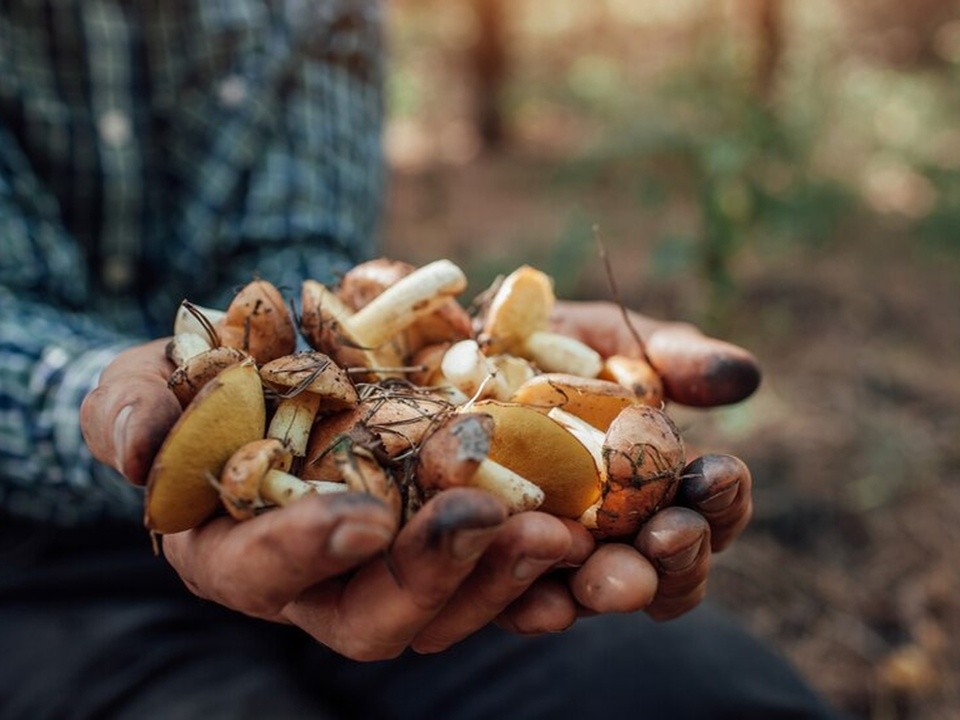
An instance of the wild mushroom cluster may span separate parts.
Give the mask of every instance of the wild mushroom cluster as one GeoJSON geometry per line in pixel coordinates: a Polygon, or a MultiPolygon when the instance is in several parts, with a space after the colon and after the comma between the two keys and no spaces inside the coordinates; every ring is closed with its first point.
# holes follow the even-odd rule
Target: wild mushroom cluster
{"type": "Polygon", "coordinates": [[[663,388],[658,374],[642,357],[602,357],[580,341],[549,331],[549,317],[555,301],[552,279],[530,266],[521,267],[480,295],[468,311],[456,300],[468,283],[461,269],[446,259],[419,267],[382,258],[354,267],[333,289],[311,279],[302,284],[299,317],[270,282],[256,279],[244,288],[224,312],[182,303],[166,355],[177,366],[168,383],[185,409],[159,451],[148,478],[145,523],[153,532],[170,533],[192,528],[223,508],[240,521],[316,492],[367,492],[382,498],[402,519],[416,512],[425,499],[454,486],[475,486],[499,495],[513,512],[537,509],[584,523],[599,539],[630,537],[650,515],[673,500],[685,458],[679,431],[663,410],[663,388]],[[297,330],[312,350],[297,352],[297,330]]]}

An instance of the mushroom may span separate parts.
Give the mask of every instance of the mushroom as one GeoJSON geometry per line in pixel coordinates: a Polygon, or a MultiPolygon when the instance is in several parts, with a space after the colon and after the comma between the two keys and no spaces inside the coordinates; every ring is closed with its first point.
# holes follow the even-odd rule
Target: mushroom
{"type": "Polygon", "coordinates": [[[685,459],[683,445],[679,432],[672,420],[660,409],[644,405],[632,405],[623,409],[610,426],[605,435],[584,421],[555,407],[548,414],[569,429],[590,449],[597,462],[603,482],[601,498],[583,513],[579,520],[599,538],[624,538],[634,536],[644,522],[657,511],[671,502],[676,491],[685,459]]]}
{"type": "Polygon", "coordinates": [[[247,353],[235,348],[222,346],[210,348],[185,359],[173,372],[168,379],[167,385],[177,397],[182,407],[186,407],[196,396],[203,387],[223,370],[250,357],[247,353]]]}
{"type": "Polygon", "coordinates": [[[660,407],[663,402],[664,394],[663,383],[658,373],[645,359],[620,355],[614,355],[605,359],[599,375],[601,379],[612,381],[630,389],[642,403],[656,407],[660,407]]]}
{"type": "Polygon", "coordinates": [[[546,494],[540,510],[559,516],[576,519],[600,498],[602,486],[597,464],[590,450],[559,422],[536,409],[522,405],[489,401],[470,404],[463,412],[472,412],[490,415],[494,421],[494,432],[491,439],[489,457],[539,487],[546,494]]]}
{"type": "Polygon", "coordinates": [[[312,350],[275,359],[259,368],[261,377],[268,386],[280,393],[281,400],[271,420],[267,435],[282,441],[296,458],[305,456],[309,435],[319,409],[338,411],[355,406],[358,401],[357,391],[344,370],[337,365],[326,355],[312,350]]]}
{"type": "Polygon", "coordinates": [[[534,377],[524,383],[515,391],[510,401],[546,410],[557,407],[584,420],[596,428],[605,431],[624,408],[640,402],[630,389],[609,381],[558,373],[549,373],[534,377]]]}
{"type": "Polygon", "coordinates": [[[374,380],[388,375],[387,367],[403,364],[404,350],[389,346],[392,339],[423,316],[430,313],[466,288],[466,278],[458,267],[448,260],[440,260],[422,267],[392,285],[361,309],[355,313],[333,293],[320,283],[309,279],[303,283],[301,330],[311,346],[326,353],[346,367],[364,367],[371,370],[369,377],[374,380]]]}
{"type": "Polygon", "coordinates": [[[265,405],[260,378],[253,361],[246,360],[226,369],[204,387],[170,430],[155,458],[148,475],[144,522],[148,528],[159,533],[179,532],[196,526],[214,513],[219,503],[218,494],[209,480],[219,477],[222,467],[234,452],[247,443],[264,437],[265,405]]]}
{"type": "MultiPolygon", "coordinates": [[[[355,266],[344,275],[337,290],[338,297],[356,312],[366,306],[389,287],[416,271],[416,267],[410,263],[384,258],[379,258],[355,266]]],[[[453,342],[471,337],[471,320],[468,312],[451,296],[438,306],[432,313],[424,315],[404,331],[405,354],[409,355],[428,345],[445,342],[453,342]]]]}
{"type": "Polygon", "coordinates": [[[338,474],[335,481],[344,483],[350,490],[370,494],[384,501],[393,511],[395,517],[399,520],[403,507],[403,503],[399,488],[393,477],[376,459],[371,451],[361,446],[348,442],[342,442],[330,453],[338,474]]]}
{"type": "Polygon", "coordinates": [[[463,340],[452,345],[443,356],[440,366],[441,374],[447,381],[466,395],[477,399],[492,398],[499,400],[508,400],[519,386],[536,375],[536,370],[524,359],[509,355],[497,355],[488,358],[481,350],[479,344],[473,340],[463,340]]]}
{"type": "Polygon", "coordinates": [[[504,500],[512,513],[533,510],[543,504],[545,494],[541,488],[489,457],[492,437],[495,431],[495,419],[488,414],[469,413],[450,418],[426,438],[419,448],[416,475],[418,483],[423,490],[429,493],[460,486],[471,486],[487,490],[504,500]]]}
{"type": "Polygon", "coordinates": [[[269,438],[250,442],[240,448],[229,458],[221,473],[218,488],[221,500],[231,516],[238,520],[249,520],[259,511],[270,506],[284,506],[309,494],[341,492],[347,491],[348,487],[342,483],[330,482],[306,482],[282,470],[290,464],[289,451],[279,439],[269,438]]]}
{"type": "Polygon", "coordinates": [[[241,289],[237,294],[226,311],[203,308],[187,301],[182,301],[174,323],[174,336],[189,333],[208,339],[211,346],[223,345],[239,349],[249,353],[259,365],[294,352],[296,345],[296,330],[291,314],[278,290],[269,282],[262,280],[254,280],[241,289]]]}
{"type": "Polygon", "coordinates": [[[549,316],[555,302],[552,281],[545,273],[528,266],[522,266],[502,281],[487,304],[479,340],[486,354],[513,354],[529,359],[544,372],[562,372],[587,377],[595,377],[600,371],[602,363],[600,355],[583,343],[573,338],[547,331],[549,316]]]}

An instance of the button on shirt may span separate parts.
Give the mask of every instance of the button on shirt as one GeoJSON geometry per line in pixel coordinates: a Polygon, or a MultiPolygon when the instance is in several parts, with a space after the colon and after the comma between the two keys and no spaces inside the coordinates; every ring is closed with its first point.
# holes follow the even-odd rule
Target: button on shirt
{"type": "Polygon", "coordinates": [[[258,274],[290,292],[307,276],[326,281],[372,253],[380,195],[381,48],[379,3],[361,0],[184,0],[130,3],[122,0],[14,0],[0,4],[0,510],[66,524],[94,522],[108,516],[137,519],[142,498],[117,473],[93,460],[79,435],[79,404],[108,362],[123,348],[170,332],[177,303],[185,297],[205,305],[225,307],[234,289],[258,274]]]}

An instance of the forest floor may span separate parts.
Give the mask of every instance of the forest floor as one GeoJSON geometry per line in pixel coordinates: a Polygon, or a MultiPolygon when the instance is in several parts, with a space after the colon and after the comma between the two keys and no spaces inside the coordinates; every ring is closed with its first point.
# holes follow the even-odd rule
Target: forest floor
{"type": "MultiPolygon", "coordinates": [[[[856,718],[946,720],[960,715],[960,401],[960,253],[923,249],[897,226],[883,230],[852,217],[839,240],[816,246],[783,246],[774,251],[745,246],[733,263],[736,292],[716,327],[725,338],[748,347],[761,359],[765,374],[761,389],[746,403],[707,414],[675,409],[688,440],[699,449],[731,452],[747,460],[755,477],[756,516],[742,539],[716,559],[708,598],[732,610],[750,629],[785,654],[811,683],[843,711],[856,718]]],[[[495,275],[527,262],[557,275],[558,294],[570,298],[610,298],[609,285],[590,233],[593,223],[600,224],[624,302],[650,315],[697,321],[709,304],[709,289],[692,266],[659,275],[652,261],[659,212],[695,213],[696,208],[654,209],[638,201],[616,174],[595,176],[588,185],[563,182],[566,165],[552,149],[528,143],[523,148],[452,164],[435,161],[395,167],[391,179],[384,254],[420,263],[446,255],[467,269],[477,292],[495,275]]]]}

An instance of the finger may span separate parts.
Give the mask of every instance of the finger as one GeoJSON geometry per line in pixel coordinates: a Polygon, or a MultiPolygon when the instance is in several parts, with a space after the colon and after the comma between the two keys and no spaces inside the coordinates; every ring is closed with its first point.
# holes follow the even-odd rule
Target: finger
{"type": "Polygon", "coordinates": [[[589,609],[600,613],[617,612],[632,612],[647,607],[654,598],[658,583],[657,573],[650,561],[630,546],[619,543],[608,543],[600,546],[579,570],[575,572],[570,582],[573,595],[580,604],[589,609]]]}
{"type": "Polygon", "coordinates": [[[567,558],[573,545],[571,533],[560,519],[543,513],[527,512],[510,517],[482,557],[476,568],[443,609],[417,636],[411,646],[417,652],[439,652],[491,622],[539,577],[557,563],[567,558]]]}
{"type": "Polygon", "coordinates": [[[658,513],[643,526],[635,541],[635,547],[656,567],[659,577],[659,583],[656,594],[647,611],[653,618],[668,619],[687,612],[697,605],[703,598],[711,560],[710,539],[710,527],[705,519],[695,512],[686,508],[670,507],[658,513]]]}
{"type": "Polygon", "coordinates": [[[167,388],[166,381],[171,369],[163,351],[166,341],[160,340],[122,352],[102,373],[99,385],[84,400],[81,407],[80,421],[84,438],[94,457],[117,470],[133,483],[142,484],[158,449],[181,413],[179,402],[167,388]]]}
{"type": "Polygon", "coordinates": [[[680,324],[666,324],[652,332],[646,341],[645,352],[650,362],[661,376],[667,397],[676,402],[689,406],[708,407],[735,403],[751,395],[758,387],[761,377],[759,366],[754,356],[738,346],[706,336],[691,326],[680,324]]]}
{"type": "Polygon", "coordinates": [[[507,516],[503,504],[487,492],[471,489],[452,489],[439,494],[424,506],[398,535],[387,558],[366,564],[340,590],[323,587],[310,590],[284,610],[284,616],[323,643],[356,660],[386,659],[397,656],[444,607],[493,541],[507,516]]]}
{"type": "Polygon", "coordinates": [[[251,615],[275,619],[284,607],[312,585],[345,572],[387,548],[396,531],[396,521],[392,512],[384,503],[364,493],[343,493],[334,495],[308,496],[286,507],[273,510],[241,523],[222,516],[194,530],[164,536],[163,551],[168,560],[195,594],[251,615]]]}
{"type": "Polygon", "coordinates": [[[681,483],[677,495],[676,504],[689,507],[701,514],[710,523],[712,548],[716,553],[729,545],[749,523],[753,511],[751,474],[747,466],[737,458],[729,455],[705,455],[694,460],[681,472],[681,483]]]}
{"type": "Polygon", "coordinates": [[[499,626],[514,633],[526,635],[535,635],[550,632],[560,632],[570,627],[577,620],[578,614],[577,604],[569,588],[561,579],[551,576],[545,576],[540,578],[519,598],[504,610],[496,621],[499,626]]]}

